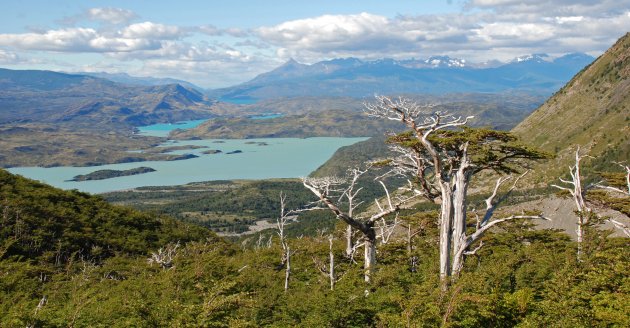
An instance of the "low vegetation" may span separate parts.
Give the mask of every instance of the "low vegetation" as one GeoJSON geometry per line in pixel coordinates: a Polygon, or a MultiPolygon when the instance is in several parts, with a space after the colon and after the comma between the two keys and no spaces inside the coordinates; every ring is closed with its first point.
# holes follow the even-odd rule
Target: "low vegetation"
{"type": "Polygon", "coordinates": [[[458,281],[447,291],[441,292],[438,276],[437,225],[430,213],[406,212],[401,218],[415,230],[420,229],[409,249],[402,235],[379,247],[380,262],[369,285],[364,285],[362,267],[344,256],[343,228],[339,227],[314,233],[312,237],[290,238],[292,274],[286,292],[280,258],[282,250],[277,238],[266,235],[250,237],[237,244],[223,241],[200,227],[107,204],[101,198],[72,191],[61,191],[2,171],[0,193],[2,220],[0,256],[1,289],[0,298],[0,325],[4,327],[45,326],[174,326],[247,327],[274,326],[391,327],[403,326],[422,327],[477,327],[481,326],[522,327],[558,326],[584,327],[591,326],[623,327],[630,323],[629,254],[627,239],[606,237],[606,232],[594,229],[587,240],[582,261],[577,261],[574,242],[563,233],[525,229],[526,222],[515,221],[484,237],[484,247],[474,256],[468,258],[458,281]],[[332,291],[326,271],[330,250],[334,256],[336,282],[332,291]],[[332,236],[331,249],[328,235],[332,236]]]}
{"type": "Polygon", "coordinates": [[[101,180],[108,179],[118,177],[134,175],[143,174],[153,172],[155,172],[155,169],[148,167],[139,167],[135,168],[126,170],[100,170],[92,172],[88,174],[75,176],[71,181],[78,181],[101,180]]]}

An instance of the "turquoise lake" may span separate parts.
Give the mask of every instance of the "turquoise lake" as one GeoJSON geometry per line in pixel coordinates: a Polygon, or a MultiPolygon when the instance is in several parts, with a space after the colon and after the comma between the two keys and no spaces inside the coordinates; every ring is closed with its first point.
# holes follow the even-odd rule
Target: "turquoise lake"
{"type": "Polygon", "coordinates": [[[361,141],[368,138],[347,138],[326,137],[322,138],[270,138],[252,139],[168,141],[161,146],[188,145],[206,146],[209,148],[176,151],[175,154],[196,154],[198,158],[176,161],[153,161],[86,167],[56,167],[52,168],[30,167],[11,168],[9,171],[65,189],[75,189],[92,193],[100,193],[146,186],[178,185],[193,182],[216,180],[284,178],[293,178],[307,175],[329,159],[338,148],[361,141]],[[67,181],[78,175],[104,169],[124,170],[144,166],[153,168],[157,172],[102,180],[75,182],[67,181]],[[222,150],[220,154],[202,154],[202,152],[211,149],[222,150]],[[240,149],[242,153],[232,154],[226,153],[240,149]],[[257,143],[265,143],[268,145],[261,145],[257,143]]]}
{"type": "Polygon", "coordinates": [[[150,125],[148,126],[138,127],[139,133],[140,135],[162,137],[167,137],[169,133],[173,130],[178,129],[190,129],[196,127],[207,120],[203,119],[201,120],[195,120],[164,124],[165,123],[159,124],[150,125]]]}

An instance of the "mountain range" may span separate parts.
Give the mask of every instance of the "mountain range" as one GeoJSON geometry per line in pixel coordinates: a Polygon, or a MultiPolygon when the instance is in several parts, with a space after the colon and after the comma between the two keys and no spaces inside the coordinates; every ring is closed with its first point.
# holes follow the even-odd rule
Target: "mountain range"
{"type": "Polygon", "coordinates": [[[87,124],[92,128],[105,126],[109,129],[120,127],[138,126],[156,123],[206,118],[214,116],[211,107],[216,103],[198,91],[178,84],[147,86],[132,85],[114,82],[107,79],[83,75],[68,74],[49,71],[26,70],[22,71],[4,69],[0,69],[0,124],[19,123],[58,123],[87,124]]]}
{"type": "MultiPolygon", "coordinates": [[[[617,163],[626,163],[630,157],[630,33],[628,33],[597,59],[578,73],[572,79],[511,130],[523,142],[548,152],[555,157],[537,165],[531,178],[546,185],[556,181],[559,176],[568,173],[568,167],[574,164],[576,146],[581,145],[581,154],[589,155],[583,163],[587,171],[619,170],[617,163]]],[[[313,174],[318,176],[325,175],[343,174],[346,167],[358,164],[366,159],[381,157],[386,148],[382,143],[382,139],[373,138],[366,141],[341,148],[313,174]]],[[[543,56],[532,56],[528,58],[520,58],[520,62],[532,65],[545,61],[543,56]]],[[[562,61],[571,62],[584,57],[580,55],[563,57],[562,61]]]]}
{"type": "Polygon", "coordinates": [[[552,59],[544,53],[519,57],[508,63],[500,65],[484,64],[470,64],[463,60],[440,55],[421,60],[412,59],[408,60],[381,59],[373,61],[363,61],[356,58],[336,59],[318,62],[310,65],[300,63],[292,59],[274,70],[262,74],[247,82],[231,87],[207,91],[211,97],[228,100],[266,99],[284,97],[319,96],[345,96],[361,98],[377,94],[397,94],[408,93],[439,94],[465,92],[475,92],[492,93],[518,90],[533,93],[550,95],[568,81],[573,75],[592,62],[594,58],[583,53],[575,53],[552,59]]]}
{"type": "Polygon", "coordinates": [[[190,82],[178,79],[170,78],[143,77],[133,76],[126,73],[118,73],[96,72],[81,72],[73,74],[84,75],[106,79],[111,81],[130,85],[149,86],[155,86],[171,84],[178,84],[190,89],[196,90],[200,92],[205,92],[204,88],[198,86],[190,82]]]}

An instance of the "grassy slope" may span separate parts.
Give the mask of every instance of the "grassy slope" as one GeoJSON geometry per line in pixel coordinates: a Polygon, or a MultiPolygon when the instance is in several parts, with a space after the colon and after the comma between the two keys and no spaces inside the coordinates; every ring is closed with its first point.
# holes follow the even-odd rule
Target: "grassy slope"
{"type": "Polygon", "coordinates": [[[581,72],[537,110],[512,130],[521,140],[558,155],[555,159],[542,165],[538,170],[548,178],[552,178],[561,174],[571,163],[576,144],[587,150],[591,156],[598,157],[593,164],[597,165],[630,158],[630,34],[626,34],[604,54],[581,72]]]}

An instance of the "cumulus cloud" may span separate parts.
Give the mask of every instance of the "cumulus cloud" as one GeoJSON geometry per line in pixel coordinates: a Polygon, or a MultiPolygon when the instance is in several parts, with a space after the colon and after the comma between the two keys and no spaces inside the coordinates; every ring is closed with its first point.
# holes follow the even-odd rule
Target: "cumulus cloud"
{"type": "Polygon", "coordinates": [[[79,14],[63,17],[57,22],[65,26],[73,26],[79,22],[84,21],[88,21],[99,22],[105,25],[109,25],[113,26],[118,25],[124,25],[129,23],[139,17],[135,12],[126,9],[109,7],[102,8],[91,8],[86,10],[79,14]]]}
{"type": "Polygon", "coordinates": [[[271,27],[263,27],[258,29],[258,35],[267,42],[277,45],[290,48],[301,48],[306,50],[319,49],[325,50],[356,47],[366,39],[372,39],[387,32],[390,26],[390,22],[386,17],[365,13],[355,15],[326,15],[314,18],[290,21],[271,27]]]}
{"type": "Polygon", "coordinates": [[[8,46],[25,50],[33,50],[67,52],[128,52],[144,50],[154,50],[160,48],[164,40],[172,40],[184,37],[188,33],[182,28],[149,22],[130,25],[118,31],[113,32],[99,31],[93,28],[85,28],[77,27],[46,31],[37,33],[7,34],[0,34],[0,46],[8,46]]]}
{"type": "Polygon", "coordinates": [[[0,64],[16,64],[20,62],[20,56],[12,52],[7,51],[2,49],[0,49],[0,64]]]}
{"type": "Polygon", "coordinates": [[[88,28],[66,28],[68,29],[51,30],[41,33],[5,34],[0,34],[0,45],[9,46],[21,49],[32,50],[70,51],[82,51],[89,50],[89,45],[90,41],[98,37],[98,33],[94,29],[88,28]]]}
{"type": "Polygon", "coordinates": [[[138,39],[142,38],[147,39],[177,39],[189,34],[184,29],[177,26],[167,25],[155,23],[147,21],[147,22],[133,24],[126,27],[119,33],[123,38],[134,39],[138,39]]]}
{"type": "Polygon", "coordinates": [[[177,26],[148,21],[131,23],[139,18],[133,11],[119,8],[92,8],[70,18],[72,25],[57,29],[39,29],[19,34],[0,34],[0,63],[8,63],[24,60],[20,51],[45,51],[79,53],[103,53],[105,62],[131,68],[141,61],[143,74],[170,75],[208,85],[202,81],[214,80],[223,85],[243,81],[278,65],[280,61],[292,58],[309,63],[340,57],[358,57],[363,59],[392,58],[425,58],[432,55],[447,55],[478,62],[494,59],[509,60],[517,56],[534,53],[548,53],[553,56],[576,51],[597,54],[606,49],[619,37],[630,29],[630,0],[560,0],[552,2],[541,0],[465,0],[462,11],[456,13],[425,15],[401,15],[390,17],[368,12],[346,15],[327,15],[287,21],[276,25],[249,29],[217,27],[213,25],[177,26]],[[88,26],[78,27],[74,23],[91,21],[88,26]]]}
{"type": "Polygon", "coordinates": [[[134,19],[138,17],[134,12],[126,9],[118,8],[106,7],[108,8],[91,8],[85,11],[85,15],[89,20],[99,21],[111,24],[124,24],[128,23],[134,19]]]}
{"type": "Polygon", "coordinates": [[[155,49],[151,49],[129,52],[109,53],[108,57],[126,61],[133,60],[140,60],[144,61],[149,60],[177,61],[186,62],[207,62],[214,61],[237,62],[245,64],[255,61],[254,57],[238,49],[225,45],[210,45],[206,43],[200,43],[196,44],[185,42],[167,41],[162,43],[162,47],[155,49]]]}
{"type": "Polygon", "coordinates": [[[339,56],[403,58],[447,54],[474,60],[489,60],[498,54],[503,61],[526,53],[543,52],[554,54],[578,51],[596,53],[605,50],[625,31],[630,30],[630,1],[605,1],[598,2],[561,0],[552,4],[542,0],[533,0],[525,3],[517,0],[472,0],[467,3],[463,12],[447,14],[387,17],[366,13],[354,15],[326,15],[312,18],[289,21],[273,26],[258,28],[256,32],[260,39],[278,48],[278,57],[293,57],[307,62],[339,56]],[[616,35],[610,31],[620,31],[616,35]]]}

